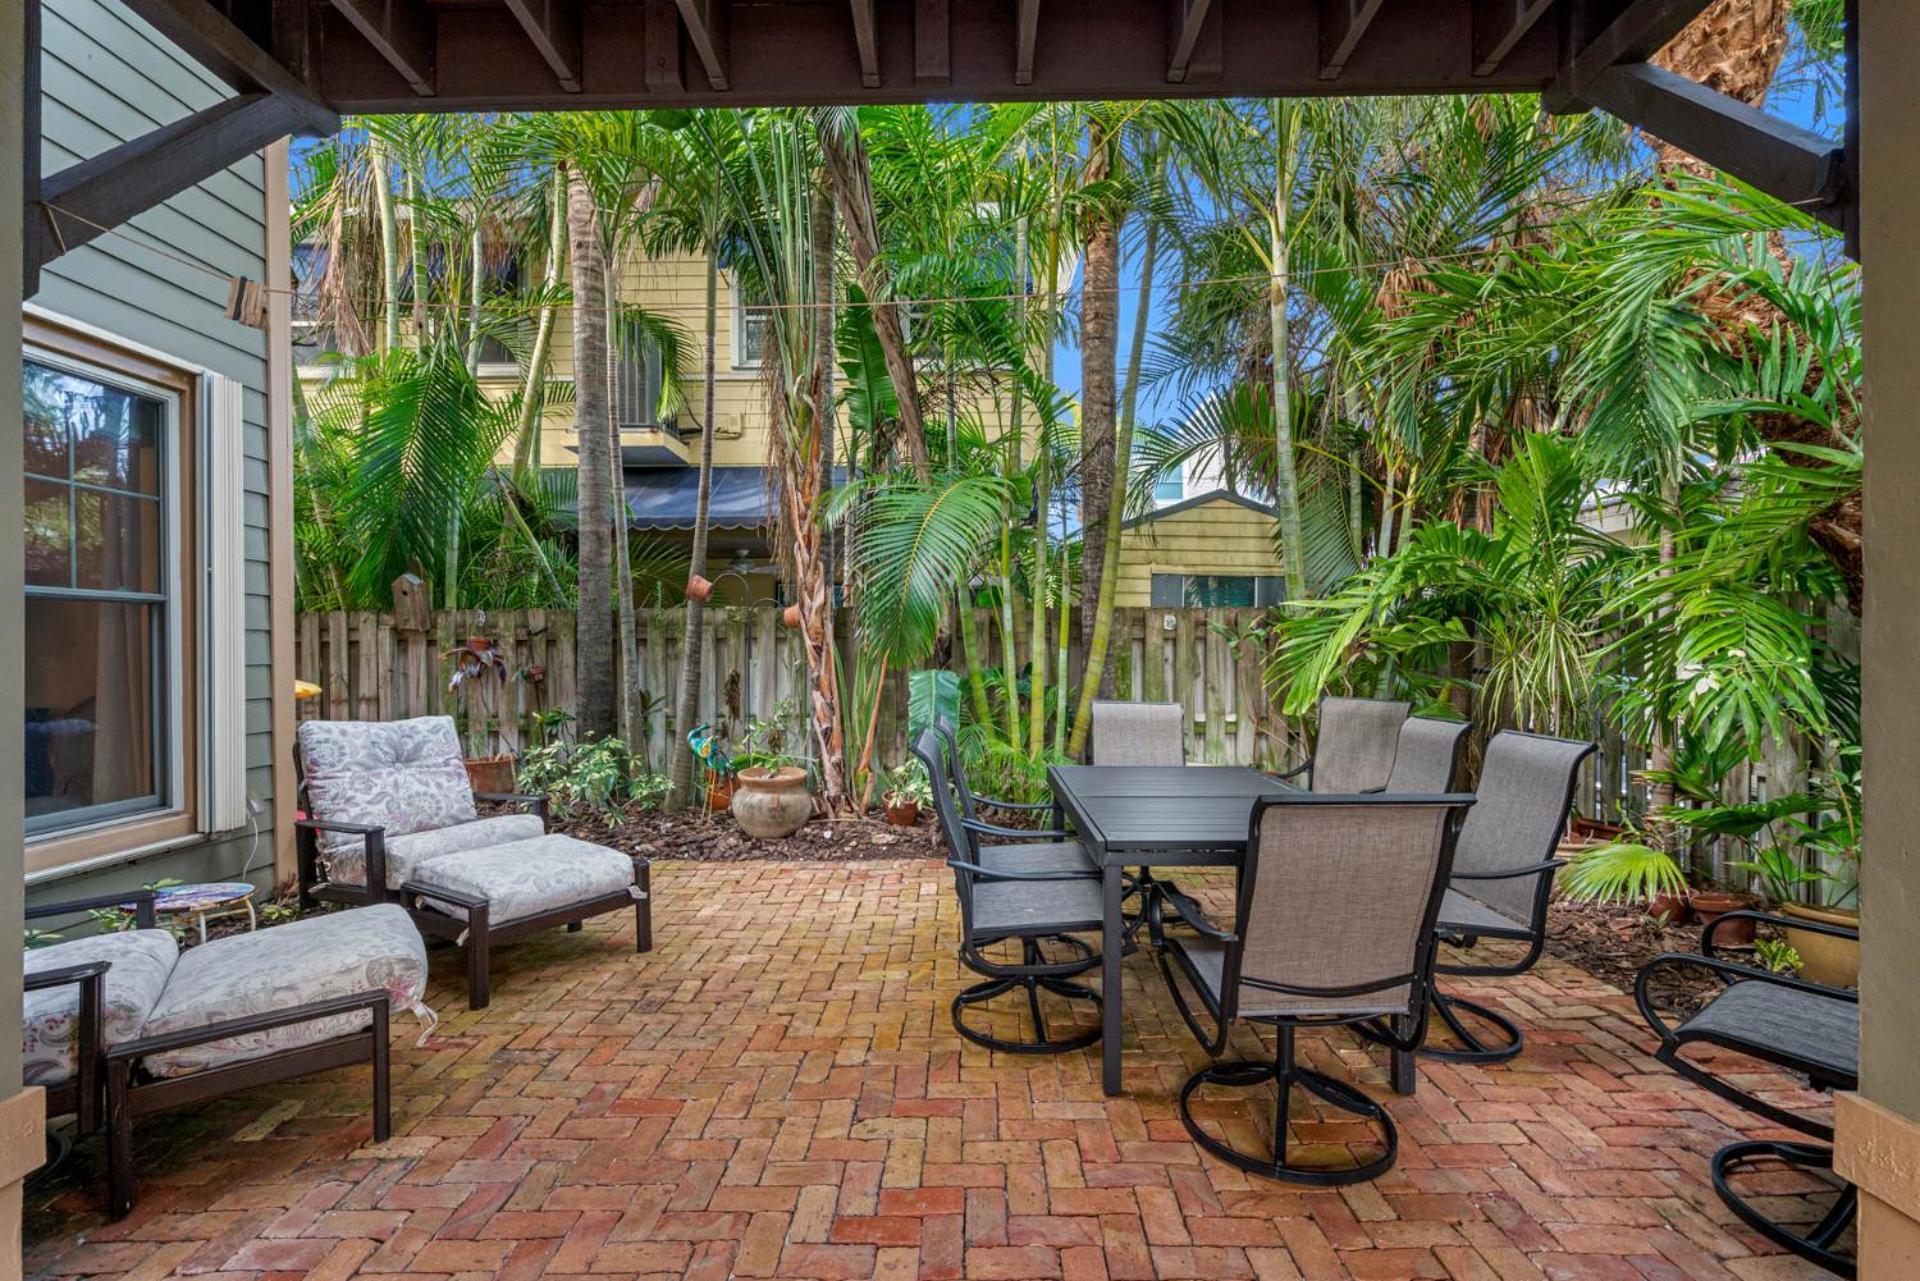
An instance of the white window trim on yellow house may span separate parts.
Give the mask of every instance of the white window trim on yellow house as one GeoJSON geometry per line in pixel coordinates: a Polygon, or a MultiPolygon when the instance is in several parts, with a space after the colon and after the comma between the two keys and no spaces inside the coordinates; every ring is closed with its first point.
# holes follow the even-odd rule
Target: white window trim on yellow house
{"type": "Polygon", "coordinates": [[[150,806],[26,834],[26,880],[31,884],[193,843],[209,834],[243,827],[247,824],[243,387],[232,378],[29,302],[24,350],[27,358],[157,399],[168,407],[162,453],[163,647],[155,700],[165,789],[150,806]]]}

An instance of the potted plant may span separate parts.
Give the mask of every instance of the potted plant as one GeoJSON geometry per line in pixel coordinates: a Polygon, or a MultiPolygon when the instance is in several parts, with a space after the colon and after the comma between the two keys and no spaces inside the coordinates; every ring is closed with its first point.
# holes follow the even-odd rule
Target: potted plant
{"type": "Polygon", "coordinates": [[[1684,874],[1671,853],[1650,844],[1628,840],[1615,840],[1575,854],[1559,878],[1565,896],[1584,903],[1646,902],[1650,915],[1663,918],[1667,924],[1677,923],[1674,916],[1688,900],[1689,894],[1684,874]]]}
{"type": "Polygon", "coordinates": [[[471,786],[475,792],[511,793],[515,786],[514,756],[502,743],[497,712],[497,691],[505,685],[510,675],[504,657],[491,639],[474,635],[442,656],[452,664],[448,690],[457,695],[466,686],[478,688],[482,727],[478,732],[471,729],[472,717],[468,717],[466,768],[471,786]]]}
{"type": "Polygon", "coordinates": [[[918,760],[909,759],[888,772],[888,788],[883,797],[887,822],[900,826],[914,826],[918,821],[922,806],[932,802],[932,790],[923,765],[918,760]]]}
{"type": "Polygon", "coordinates": [[[800,829],[813,813],[813,798],[807,788],[808,773],[799,759],[787,753],[785,722],[790,704],[781,705],[771,720],[751,719],[742,738],[742,750],[733,758],[737,769],[730,808],[735,820],[748,835],[763,839],[784,839],[800,829]]]}

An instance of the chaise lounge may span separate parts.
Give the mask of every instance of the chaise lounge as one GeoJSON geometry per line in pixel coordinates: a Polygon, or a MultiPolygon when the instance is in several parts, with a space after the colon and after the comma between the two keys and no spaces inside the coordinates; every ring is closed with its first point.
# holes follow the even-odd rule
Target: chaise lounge
{"type": "Polygon", "coordinates": [[[588,918],[630,907],[636,912],[636,952],[651,951],[650,861],[546,830],[546,807],[542,797],[472,792],[452,717],[440,716],[389,722],[307,721],[299,726],[297,763],[308,817],[296,823],[301,902],[359,905],[399,901],[423,935],[457,944],[465,952],[470,1009],[482,1009],[490,1002],[490,956],[493,948],[561,925],[576,931],[588,918]],[[480,817],[476,801],[522,806],[527,811],[480,817]]]}

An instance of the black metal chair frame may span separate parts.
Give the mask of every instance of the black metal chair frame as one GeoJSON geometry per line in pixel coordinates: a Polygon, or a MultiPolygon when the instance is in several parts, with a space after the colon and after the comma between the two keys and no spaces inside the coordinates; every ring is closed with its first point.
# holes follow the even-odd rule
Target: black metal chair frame
{"type": "Polygon", "coordinates": [[[932,727],[943,740],[952,766],[951,779],[960,797],[962,817],[974,822],[981,835],[1034,841],[1070,839],[1071,834],[1062,827],[1062,817],[1054,801],[1019,802],[978,794],[971,789],[961,758],[957,735],[952,725],[943,719],[936,719],[932,727]],[[1053,825],[1043,829],[1026,829],[990,824],[980,817],[981,810],[997,810],[1015,813],[1048,812],[1053,825]]]}
{"type": "Polygon", "coordinates": [[[1100,931],[1103,923],[1097,914],[1086,920],[1049,922],[1037,929],[978,930],[974,924],[974,891],[979,883],[1008,882],[1040,883],[1081,880],[1098,883],[1099,874],[1090,861],[1085,871],[1018,872],[987,867],[980,862],[979,837],[1011,833],[1027,839],[1036,835],[1030,831],[1003,828],[953,812],[948,782],[958,791],[962,772],[951,731],[937,725],[922,732],[910,749],[927,770],[935,793],[936,815],[946,834],[962,917],[961,962],[984,979],[955,996],[949,1009],[955,1029],[969,1041],[1000,1052],[1025,1055],[1067,1053],[1097,1043],[1101,1034],[1099,1026],[1061,1040],[1050,1037],[1039,997],[1043,990],[1070,1000],[1086,1000],[1099,1007],[1102,999],[1096,991],[1070,980],[1101,965],[1100,952],[1073,934],[1100,931]],[[1029,1041],[1013,1041],[993,1036],[967,1024],[962,1010],[1015,990],[1025,990],[1036,1039],[1029,1041]],[[989,958],[982,949],[1013,940],[1021,947],[1021,962],[1009,963],[989,958]],[[1067,949],[1069,959],[1048,961],[1040,945],[1050,941],[1067,949]]]}
{"type": "Polygon", "coordinates": [[[1473,799],[1465,795],[1421,796],[1369,793],[1353,796],[1303,793],[1259,800],[1252,811],[1248,850],[1257,850],[1262,814],[1274,805],[1352,805],[1456,804],[1459,808],[1447,824],[1412,971],[1369,984],[1332,988],[1295,986],[1241,976],[1242,935],[1257,883],[1257,860],[1250,856],[1242,867],[1236,894],[1236,931],[1219,930],[1195,909],[1193,916],[1175,899],[1184,921],[1203,936],[1228,945],[1218,997],[1211,993],[1177,936],[1156,937],[1156,955],[1164,979],[1183,1021],[1215,1063],[1188,1078],[1177,1105],[1188,1134],[1203,1150],[1238,1169],[1272,1179],[1316,1187],[1335,1187],[1370,1181],[1386,1173],[1397,1161],[1398,1131],[1388,1111],[1356,1087],[1296,1063],[1295,1036],[1302,1027],[1360,1026],[1377,1020],[1371,1015],[1244,1016],[1237,1011],[1242,985],[1289,996],[1335,999],[1412,986],[1414,1021],[1409,1034],[1401,1036],[1383,1027],[1364,1036],[1404,1052],[1413,1050],[1424,1039],[1438,945],[1433,927],[1447,884],[1461,814],[1473,799]],[[1381,1127],[1384,1152],[1376,1160],[1344,1170],[1301,1166],[1286,1160],[1290,1092],[1296,1084],[1329,1104],[1381,1127]],[[1207,1132],[1192,1115],[1191,1097],[1206,1084],[1246,1089],[1270,1081],[1277,1087],[1273,1153],[1264,1157],[1245,1153],[1207,1132]],[[1270,1024],[1276,1031],[1273,1061],[1217,1062],[1237,1021],[1270,1024]],[[1169,957],[1176,963],[1214,1026],[1205,1029],[1176,978],[1169,957]]]}
{"type": "MultiPolygon", "coordinates": [[[[1502,964],[1436,963],[1436,974],[1459,977],[1514,977],[1533,969],[1544,949],[1554,873],[1567,861],[1553,856],[1558,838],[1544,850],[1538,863],[1490,872],[1470,873],[1455,871],[1451,879],[1456,882],[1502,881],[1538,877],[1528,928],[1481,927],[1470,930],[1441,928],[1441,940],[1462,950],[1474,948],[1482,938],[1524,942],[1529,946],[1518,960],[1502,964]]],[[[1480,1003],[1446,993],[1436,986],[1433,995],[1434,1013],[1465,1048],[1421,1047],[1418,1053],[1434,1060],[1462,1063],[1506,1062],[1524,1051],[1524,1034],[1510,1018],[1480,1003]],[[1490,1045],[1464,1023],[1462,1012],[1498,1031],[1504,1040],[1490,1045]]],[[[1564,830],[1578,784],[1578,768],[1598,747],[1589,742],[1569,772],[1560,828],[1564,830]]],[[[1576,741],[1518,731],[1501,731],[1505,734],[1566,743],[1576,741]]]]}
{"type": "MultiPolygon", "coordinates": [[[[390,1136],[389,997],[383,989],[323,1000],[125,1042],[107,1049],[104,1045],[103,979],[111,963],[100,962],[27,976],[28,991],[76,981],[82,983],[81,1038],[76,1048],[76,1077],[48,1091],[48,1116],[76,1112],[81,1136],[100,1128],[100,1090],[104,1083],[110,1215],[117,1219],[129,1214],[135,1202],[136,1180],[132,1144],[133,1123],[142,1116],[360,1062],[372,1064],[373,1138],[382,1143],[390,1136]],[[175,1078],[146,1078],[136,1070],[140,1060],[147,1056],[360,1011],[371,1013],[369,1027],[312,1044],[175,1078]]],[[[29,907],[28,917],[68,915],[97,908],[134,906],[138,928],[154,927],[154,891],[143,890],[29,907]]]]}
{"type": "Polygon", "coordinates": [[[1731,1187],[1731,1178],[1742,1165],[1773,1160],[1800,1169],[1831,1170],[1833,1127],[1769,1103],[1682,1057],[1686,1046],[1697,1043],[1716,1045],[1807,1076],[1815,1090],[1857,1090],[1858,1074],[1840,1074],[1784,1049],[1769,1050],[1752,1042],[1736,1042],[1713,1032],[1671,1027],[1660,1015],[1652,998],[1651,981],[1660,970],[1679,968],[1705,969],[1726,983],[1757,982],[1858,1005],[1858,993],[1721,959],[1714,951],[1713,936],[1730,921],[1747,920],[1857,941],[1859,931],[1842,926],[1743,909],[1721,915],[1703,929],[1700,954],[1663,953],[1646,964],[1635,978],[1634,998],[1642,1016],[1659,1040],[1655,1060],[1715,1095],[1780,1126],[1806,1134],[1820,1143],[1761,1140],[1740,1141],[1720,1148],[1709,1161],[1714,1190],[1731,1211],[1763,1237],[1841,1277],[1855,1277],[1856,1262],[1832,1249],[1857,1214],[1857,1189],[1848,1183],[1819,1223],[1805,1233],[1795,1232],[1768,1218],[1731,1187]]]}
{"type": "MultiPolygon", "coordinates": [[[[1282,772],[1268,771],[1273,778],[1291,781],[1304,773],[1307,777],[1305,787],[1311,791],[1313,769],[1318,748],[1317,731],[1316,732],[1316,755],[1311,755],[1301,764],[1290,770],[1282,772]]],[[[1330,696],[1323,695],[1316,706],[1315,725],[1319,725],[1324,714],[1324,705],[1330,696]]]]}
{"type": "MultiPolygon", "coordinates": [[[[624,890],[576,902],[533,916],[497,925],[490,922],[490,901],[439,887],[407,881],[396,891],[387,886],[385,832],[383,827],[310,818],[296,820],[296,846],[300,907],[308,911],[318,902],[354,906],[393,901],[403,906],[423,936],[460,947],[465,955],[469,1009],[484,1009],[491,1001],[490,963],[491,949],[560,926],[577,933],[587,919],[631,906],[635,913],[635,952],[652,951],[650,858],[632,854],[633,884],[640,891],[639,898],[624,890]],[[358,837],[363,841],[366,886],[321,879],[318,837],[321,832],[358,837]],[[458,906],[468,914],[462,919],[424,904],[427,898],[458,906]]],[[[474,792],[475,801],[520,806],[540,818],[544,830],[550,818],[547,798],[530,794],[474,792]]],[[[306,788],[303,762],[295,749],[297,794],[305,804],[306,788]]]]}

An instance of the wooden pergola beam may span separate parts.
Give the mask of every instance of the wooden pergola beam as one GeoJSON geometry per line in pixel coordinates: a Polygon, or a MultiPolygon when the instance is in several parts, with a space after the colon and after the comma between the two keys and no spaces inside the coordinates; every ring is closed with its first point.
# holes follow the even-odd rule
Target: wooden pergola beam
{"type": "Polygon", "coordinates": [[[416,94],[425,97],[435,96],[435,75],[436,35],[434,19],[418,0],[332,0],[334,7],[406,81],[416,94]]]}
{"type": "Polygon", "coordinates": [[[1170,83],[1184,83],[1218,77],[1220,62],[1220,37],[1219,0],[1171,0],[1171,32],[1166,79],[1170,83]]]}
{"type": "Polygon", "coordinates": [[[1581,88],[1618,64],[1646,62],[1703,11],[1711,0],[1632,0],[1618,16],[1566,63],[1542,97],[1547,110],[1564,114],[1573,102],[1583,97],[1581,88]]]}
{"type": "Polygon", "coordinates": [[[728,0],[677,0],[678,9],[691,43],[705,70],[709,84],[717,93],[729,89],[728,0]]]}
{"type": "Polygon", "coordinates": [[[875,0],[850,0],[851,17],[860,69],[861,82],[864,88],[878,88],[882,85],[875,15],[875,0]]]}
{"type": "Polygon", "coordinates": [[[950,0],[915,0],[914,39],[914,83],[918,86],[940,87],[951,85],[951,23],[950,0]]]}
{"type": "Polygon", "coordinates": [[[322,136],[338,129],[338,114],[318,99],[303,79],[290,71],[206,0],[126,0],[128,7],[206,69],[240,93],[268,92],[298,105],[300,119],[290,132],[322,136]]]}
{"type": "Polygon", "coordinates": [[[1488,76],[1497,71],[1518,43],[1554,5],[1554,0],[1473,0],[1472,27],[1472,56],[1475,76],[1488,76]]]}
{"type": "Polygon", "coordinates": [[[1033,84],[1040,0],[1016,0],[1016,32],[1013,82],[1016,86],[1033,84]]]}
{"type": "Polygon", "coordinates": [[[1321,0],[1319,11],[1320,68],[1319,75],[1322,80],[1332,80],[1338,78],[1382,6],[1383,0],[1321,0]]]}
{"type": "Polygon", "coordinates": [[[582,51],[579,0],[504,0],[506,5],[553,72],[562,89],[569,93],[580,93],[582,51]]]}
{"type": "Polygon", "coordinates": [[[1588,82],[1583,90],[1584,100],[1703,160],[1783,202],[1795,206],[1829,224],[1844,229],[1846,192],[1844,146],[1652,63],[1634,63],[1610,68],[1588,82]]]}
{"type": "Polygon", "coordinates": [[[26,261],[33,270],[164,201],[298,129],[318,127],[304,103],[284,95],[256,92],[231,98],[39,180],[39,207],[28,210],[26,261]]]}

